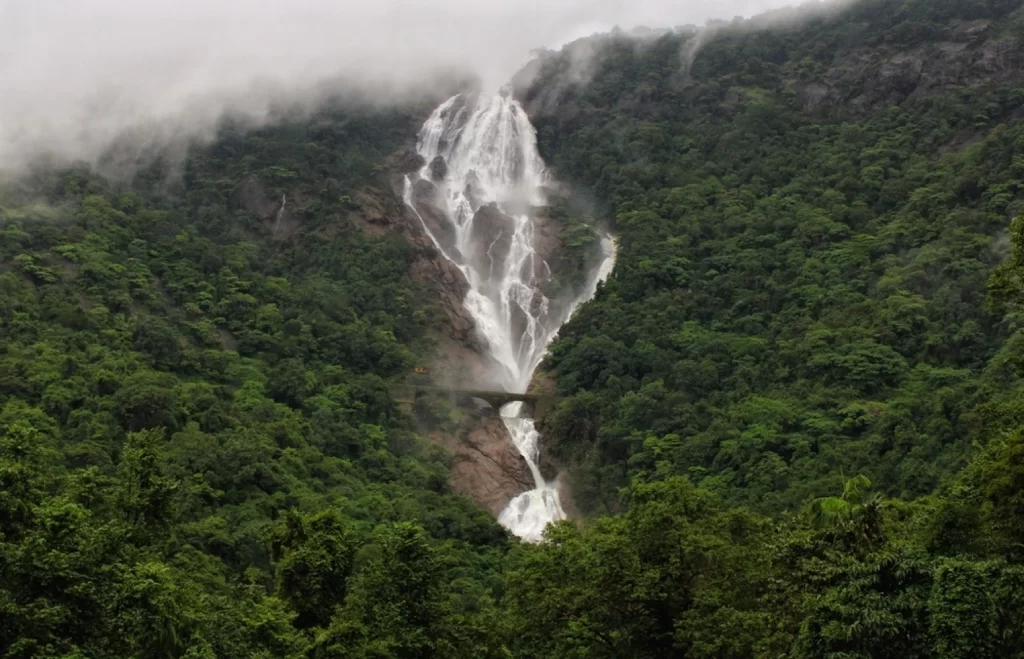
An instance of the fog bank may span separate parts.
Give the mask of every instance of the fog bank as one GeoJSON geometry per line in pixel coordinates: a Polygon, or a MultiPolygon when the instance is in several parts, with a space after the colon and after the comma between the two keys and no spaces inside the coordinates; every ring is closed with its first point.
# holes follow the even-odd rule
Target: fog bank
{"type": "Polygon", "coordinates": [[[0,169],[14,170],[41,153],[63,159],[93,159],[127,130],[143,143],[206,138],[226,110],[244,114],[257,123],[265,119],[276,101],[314,105],[324,90],[320,82],[370,89],[377,100],[386,103],[433,86],[438,72],[459,71],[479,77],[486,86],[498,86],[526,62],[532,49],[557,46],[578,37],[617,26],[702,24],[709,20],[746,16],[789,4],[784,0],[528,0],[377,0],[369,3],[344,0],[6,0],[0,3],[0,169]]]}

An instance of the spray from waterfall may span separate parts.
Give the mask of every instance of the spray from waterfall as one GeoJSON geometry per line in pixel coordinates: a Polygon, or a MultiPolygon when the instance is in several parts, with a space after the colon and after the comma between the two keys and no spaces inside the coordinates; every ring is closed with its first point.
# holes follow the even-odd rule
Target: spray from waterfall
{"type": "MultiPolygon", "coordinates": [[[[599,281],[607,277],[614,265],[615,251],[612,239],[602,240],[602,260],[579,295],[568,304],[554,305],[541,290],[552,270],[536,250],[533,210],[545,204],[544,187],[549,178],[537,148],[536,133],[521,105],[513,99],[507,88],[494,95],[455,95],[435,110],[419,132],[418,151],[428,164],[413,178],[432,182],[451,230],[444,237],[431,230],[418,210],[413,195],[414,179],[406,178],[405,202],[412,208],[442,255],[460,268],[470,286],[464,302],[495,360],[501,367],[500,380],[507,391],[524,393],[551,340],[579,303],[593,295],[599,281]]],[[[512,440],[529,466],[536,488],[517,497],[500,513],[498,521],[524,540],[539,541],[547,524],[565,518],[555,483],[546,482],[539,468],[539,434],[521,403],[511,403],[500,411],[512,440]]]]}

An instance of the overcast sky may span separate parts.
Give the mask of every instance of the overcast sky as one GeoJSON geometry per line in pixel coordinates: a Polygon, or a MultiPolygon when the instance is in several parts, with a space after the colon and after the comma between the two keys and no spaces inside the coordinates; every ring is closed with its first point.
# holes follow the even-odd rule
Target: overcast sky
{"type": "Polygon", "coordinates": [[[47,149],[65,157],[92,157],[122,129],[140,124],[160,126],[165,138],[172,134],[202,135],[228,106],[258,117],[266,111],[273,89],[285,86],[297,96],[318,80],[339,74],[357,80],[387,80],[404,89],[414,85],[439,67],[469,68],[491,85],[500,84],[526,62],[532,48],[557,46],[571,39],[614,27],[700,25],[712,18],[730,18],[794,4],[783,0],[333,0],[0,0],[0,169],[20,166],[27,154],[47,149]]]}

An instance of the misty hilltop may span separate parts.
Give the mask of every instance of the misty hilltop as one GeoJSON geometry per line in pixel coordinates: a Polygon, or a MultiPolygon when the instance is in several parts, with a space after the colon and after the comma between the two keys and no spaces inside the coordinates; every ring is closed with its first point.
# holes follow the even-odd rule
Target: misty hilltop
{"type": "Polygon", "coordinates": [[[0,10],[0,556],[0,654],[6,657],[599,658],[1024,658],[1024,142],[1024,8],[1018,0],[841,0],[788,7],[785,2],[475,2],[281,3],[15,0],[0,10]]]}
{"type": "Polygon", "coordinates": [[[94,162],[113,144],[128,139],[136,150],[212,139],[218,121],[225,112],[259,126],[275,121],[284,109],[309,113],[339,94],[356,95],[377,103],[401,103],[435,90],[439,79],[473,77],[495,92],[529,59],[531,50],[551,47],[616,26],[703,24],[707,19],[755,13],[785,0],[725,0],[712,8],[663,0],[640,0],[626,4],[615,0],[528,0],[482,3],[473,0],[346,2],[323,0],[265,1],[254,5],[233,0],[150,0],[142,4],[125,0],[88,0],[70,3],[59,0],[10,0],[0,12],[0,172],[19,168],[41,156],[94,162]]]}

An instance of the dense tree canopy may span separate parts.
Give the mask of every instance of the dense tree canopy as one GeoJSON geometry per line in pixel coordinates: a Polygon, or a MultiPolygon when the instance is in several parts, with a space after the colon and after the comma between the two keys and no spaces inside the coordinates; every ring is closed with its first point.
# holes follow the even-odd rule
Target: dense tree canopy
{"type": "MultiPolygon", "coordinates": [[[[380,163],[410,139],[429,107],[388,110],[345,104],[255,131],[226,121],[213,144],[193,147],[183,160],[155,159],[127,179],[84,166],[34,171],[0,188],[0,650],[8,657],[552,657],[1024,658],[1024,358],[1024,164],[1022,15],[1017,2],[996,0],[861,0],[842,13],[780,25],[724,24],[698,37],[684,32],[635,40],[613,35],[588,44],[589,67],[569,52],[542,57],[524,96],[548,161],[578,195],[549,213],[554,220],[584,208],[611,224],[621,246],[615,274],[561,332],[544,367],[560,388],[561,402],[542,422],[547,451],[568,471],[582,519],[550,526],[545,543],[523,546],[447,484],[451,457],[422,437],[390,396],[390,385],[430,350],[431,301],[408,275],[412,249],[397,236],[364,232],[355,198],[382,185],[380,163]]],[[[563,258],[580,267],[593,241],[580,230],[563,258]]]]}
{"type": "Polygon", "coordinates": [[[986,53],[1016,28],[1015,53],[1020,50],[1020,14],[1007,18],[1008,3],[864,2],[844,14],[798,27],[748,32],[746,28],[723,28],[682,71],[678,57],[696,37],[668,35],[645,43],[607,37],[585,85],[571,83],[572,56],[550,56],[527,93],[546,155],[561,176],[594,190],[620,238],[620,260],[610,281],[560,334],[548,361],[567,400],[547,425],[549,441],[564,460],[581,465],[577,486],[590,510],[616,510],[619,488],[633,480],[685,475],[729,500],[773,513],[792,508],[828,486],[837,471],[866,474],[887,494],[908,498],[929,494],[962,468],[981,432],[979,406],[1017,393],[1020,379],[1005,355],[1017,329],[1014,318],[985,307],[988,279],[1007,254],[1007,225],[1024,210],[1022,170],[1024,75],[1001,78],[974,64],[962,85],[932,90],[925,72],[910,87],[886,73],[904,58],[918,57],[913,38],[876,33],[900,12],[915,22],[990,17],[961,46],[986,53]],[[852,90],[812,108],[807,93],[822,81],[852,90]],[[878,59],[864,71],[849,63],[866,47],[878,59]],[[864,107],[874,89],[886,102],[864,107]]]}
{"type": "Polygon", "coordinates": [[[373,183],[374,165],[405,139],[409,116],[350,109],[246,135],[226,127],[216,145],[195,151],[177,174],[157,164],[139,174],[133,185],[109,181],[83,168],[41,173],[3,191],[0,295],[0,511],[0,652],[6,656],[299,656],[311,646],[313,630],[334,625],[334,610],[344,611],[346,651],[369,650],[387,632],[406,642],[373,598],[404,560],[423,561],[404,546],[433,557],[432,543],[448,542],[446,560],[420,572],[432,617],[407,622],[431,628],[418,645],[440,644],[450,577],[469,565],[488,565],[492,548],[503,547],[507,536],[485,513],[447,490],[447,457],[413,433],[389,396],[388,379],[407,370],[422,345],[424,295],[406,274],[408,247],[396,237],[370,238],[346,222],[345,191],[373,183]],[[292,194],[302,224],[291,237],[276,235],[275,219],[261,218],[244,195],[278,196],[292,194]]]}

